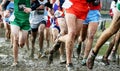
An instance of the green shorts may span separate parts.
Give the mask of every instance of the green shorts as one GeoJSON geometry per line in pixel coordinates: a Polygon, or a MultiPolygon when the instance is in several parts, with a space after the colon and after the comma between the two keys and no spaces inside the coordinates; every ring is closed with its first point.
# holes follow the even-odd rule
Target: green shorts
{"type": "Polygon", "coordinates": [[[23,20],[19,21],[15,20],[11,22],[11,25],[15,25],[20,27],[20,30],[29,30],[30,29],[30,25],[29,20],[24,21],[26,20],[22,21],[23,20]]]}

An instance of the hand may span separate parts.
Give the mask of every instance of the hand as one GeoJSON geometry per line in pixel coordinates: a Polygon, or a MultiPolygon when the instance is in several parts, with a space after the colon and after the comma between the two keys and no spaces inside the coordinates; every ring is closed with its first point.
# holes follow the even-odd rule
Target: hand
{"type": "Polygon", "coordinates": [[[9,10],[5,10],[7,11],[4,11],[4,17],[6,18],[10,17],[10,13],[9,10]]]}
{"type": "Polygon", "coordinates": [[[49,17],[53,19],[56,17],[53,15],[51,16],[49,17]]]}
{"type": "Polygon", "coordinates": [[[40,5],[37,9],[44,9],[44,5],[40,5]]]}
{"type": "Polygon", "coordinates": [[[24,12],[29,13],[33,10],[30,8],[25,7],[24,10],[24,12]]]}

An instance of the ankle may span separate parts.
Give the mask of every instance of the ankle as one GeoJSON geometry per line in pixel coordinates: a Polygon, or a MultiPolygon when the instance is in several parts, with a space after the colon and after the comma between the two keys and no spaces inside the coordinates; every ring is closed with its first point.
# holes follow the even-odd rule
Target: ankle
{"type": "Polygon", "coordinates": [[[97,51],[96,53],[93,49],[92,52],[92,54],[95,58],[97,55],[97,51]]]}

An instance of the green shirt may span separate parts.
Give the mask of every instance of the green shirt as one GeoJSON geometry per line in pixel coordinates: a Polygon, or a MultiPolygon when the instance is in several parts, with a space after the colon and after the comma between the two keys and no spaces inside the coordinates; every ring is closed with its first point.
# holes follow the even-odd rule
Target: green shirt
{"type": "Polygon", "coordinates": [[[28,30],[30,29],[29,18],[29,13],[25,13],[23,10],[23,9],[22,5],[23,6],[30,8],[30,0],[14,0],[14,14],[15,18],[13,22],[11,22],[11,24],[19,26],[21,28],[19,29],[28,30]]]}

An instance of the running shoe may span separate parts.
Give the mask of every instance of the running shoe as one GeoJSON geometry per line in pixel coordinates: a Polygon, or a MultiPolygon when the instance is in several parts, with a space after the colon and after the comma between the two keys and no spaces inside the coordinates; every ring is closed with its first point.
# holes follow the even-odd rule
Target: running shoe
{"type": "Polygon", "coordinates": [[[105,65],[110,65],[109,61],[108,60],[108,59],[103,56],[102,61],[105,65]]]}
{"type": "Polygon", "coordinates": [[[89,56],[87,61],[86,64],[89,69],[92,69],[94,64],[94,61],[96,56],[94,52],[93,51],[89,54],[91,55],[89,56]]]}
{"type": "Polygon", "coordinates": [[[67,71],[74,71],[74,68],[72,63],[68,63],[70,64],[66,65],[67,71]]]}

